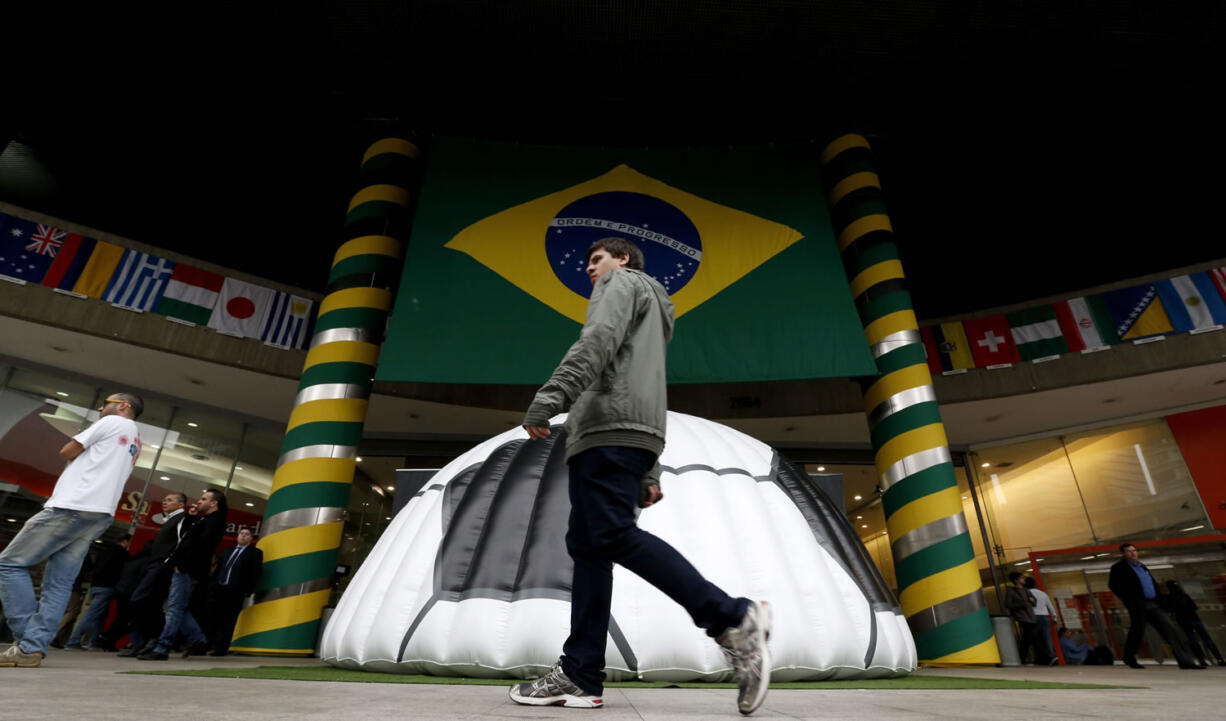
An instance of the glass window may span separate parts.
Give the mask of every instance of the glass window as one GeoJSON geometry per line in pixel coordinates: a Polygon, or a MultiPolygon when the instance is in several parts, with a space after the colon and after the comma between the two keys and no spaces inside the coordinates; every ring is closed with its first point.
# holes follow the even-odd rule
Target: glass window
{"type": "Polygon", "coordinates": [[[1059,440],[1053,438],[1029,441],[982,450],[968,455],[976,477],[980,499],[991,523],[994,542],[1004,549],[1006,563],[1023,563],[1031,550],[1069,547],[1092,543],[1094,539],[1072,470],[1059,440]]]}
{"type": "Polygon", "coordinates": [[[1112,540],[1147,539],[1195,536],[1213,532],[1193,481],[1173,436],[1165,421],[1159,420],[1109,430],[1068,436],[1065,441],[1070,463],[1076,475],[1095,534],[1104,542],[1112,540]]]}
{"type": "Polygon", "coordinates": [[[274,475],[284,435],[284,426],[268,424],[248,424],[242,439],[242,445],[227,494],[234,520],[242,525],[255,525],[263,517],[267,500],[271,493],[274,475]]]}

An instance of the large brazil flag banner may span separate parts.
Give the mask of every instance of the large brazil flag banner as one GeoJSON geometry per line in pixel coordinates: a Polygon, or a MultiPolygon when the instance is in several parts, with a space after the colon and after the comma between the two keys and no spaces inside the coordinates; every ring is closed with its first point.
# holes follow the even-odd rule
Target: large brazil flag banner
{"type": "Polygon", "coordinates": [[[869,375],[876,372],[840,262],[824,199],[816,146],[697,149],[650,149],[566,148],[438,140],[430,152],[399,291],[377,373],[379,381],[503,384],[539,384],[546,379],[581,329],[590,292],[584,253],[594,241],[614,235],[632,240],[644,251],[647,272],[662,284],[675,303],[677,324],[668,352],[668,380],[675,383],[755,381],[869,375]]]}

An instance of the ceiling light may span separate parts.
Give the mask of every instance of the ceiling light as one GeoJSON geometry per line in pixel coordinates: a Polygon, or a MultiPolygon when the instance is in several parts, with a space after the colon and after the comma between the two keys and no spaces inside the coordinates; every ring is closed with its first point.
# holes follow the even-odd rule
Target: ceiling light
{"type": "Polygon", "coordinates": [[[855,500],[862,500],[862,496],[860,495],[856,495],[852,498],[855,500]]]}
{"type": "Polygon", "coordinates": [[[245,505],[248,507],[254,507],[255,504],[252,502],[245,502],[245,505]]]}
{"type": "Polygon", "coordinates": [[[866,524],[862,524],[862,526],[861,527],[866,529],[869,526],[866,524]]]}
{"type": "Polygon", "coordinates": [[[187,426],[195,428],[198,427],[198,424],[194,422],[189,422],[188,421],[187,426]]]}
{"type": "Polygon", "coordinates": [[[991,466],[992,465],[988,462],[985,462],[981,464],[982,469],[983,468],[987,468],[991,466]]]}
{"type": "Polygon", "coordinates": [[[857,517],[856,515],[856,520],[862,520],[863,518],[863,516],[858,515],[857,517]]]}
{"type": "Polygon", "coordinates": [[[966,495],[962,496],[961,497],[962,500],[967,500],[968,498],[968,496],[964,496],[966,495]]]}
{"type": "Polygon", "coordinates": [[[395,487],[390,485],[386,487],[386,490],[390,491],[394,491],[395,489],[395,487]]]}
{"type": "Polygon", "coordinates": [[[160,480],[167,481],[171,480],[170,477],[166,476],[160,476],[160,480]]]}
{"type": "Polygon", "coordinates": [[[94,540],[94,543],[99,543],[99,544],[103,543],[102,539],[99,538],[94,540]]]}
{"type": "Polygon", "coordinates": [[[55,391],[56,395],[58,395],[62,397],[68,397],[69,393],[64,392],[60,391],[55,391]]]}
{"type": "Polygon", "coordinates": [[[235,470],[238,471],[243,471],[244,469],[243,467],[239,466],[235,466],[235,470]]]}
{"type": "Polygon", "coordinates": [[[1185,532],[1203,529],[1205,527],[1204,524],[1199,525],[1187,528],[1181,529],[1180,528],[1181,532],[1185,532]]]}
{"type": "Polygon", "coordinates": [[[160,445],[156,444],[150,444],[150,447],[155,449],[159,449],[160,447],[160,445]]]}
{"type": "Polygon", "coordinates": [[[17,520],[16,518],[7,518],[6,521],[14,523],[18,521],[17,520]]]}
{"type": "Polygon", "coordinates": [[[356,462],[361,462],[363,461],[362,457],[356,457],[356,462]]]}
{"type": "Polygon", "coordinates": [[[818,466],[817,469],[818,472],[823,472],[826,470],[825,466],[818,466]]]}
{"type": "Polygon", "coordinates": [[[1096,558],[1096,556],[1094,555],[1088,555],[1090,556],[1081,557],[1080,561],[1081,560],[1092,560],[1096,558]]]}
{"type": "Polygon", "coordinates": [[[387,520],[391,520],[393,518],[389,516],[388,516],[384,518],[387,520]]]}

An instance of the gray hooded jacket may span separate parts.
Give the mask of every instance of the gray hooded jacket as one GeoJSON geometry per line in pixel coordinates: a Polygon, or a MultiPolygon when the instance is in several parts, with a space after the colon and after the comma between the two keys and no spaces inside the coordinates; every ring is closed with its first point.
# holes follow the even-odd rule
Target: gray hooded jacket
{"type": "Polygon", "coordinates": [[[569,409],[567,424],[567,458],[597,446],[622,446],[643,448],[659,455],[664,448],[667,404],[666,377],[666,345],[671,339],[674,323],[674,307],[662,285],[639,270],[621,268],[608,271],[596,282],[589,301],[585,324],[578,339],[570,348],[548,381],[539,389],[526,414],[523,425],[547,427],[552,416],[569,409]]]}

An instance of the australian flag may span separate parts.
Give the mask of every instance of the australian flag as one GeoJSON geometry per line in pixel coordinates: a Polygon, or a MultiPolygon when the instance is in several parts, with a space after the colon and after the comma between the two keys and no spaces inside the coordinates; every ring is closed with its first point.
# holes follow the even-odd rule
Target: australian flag
{"type": "Polygon", "coordinates": [[[50,266],[68,234],[64,231],[6,214],[0,213],[0,274],[34,283],[40,282],[50,266]]]}

